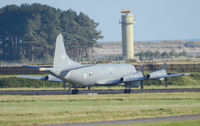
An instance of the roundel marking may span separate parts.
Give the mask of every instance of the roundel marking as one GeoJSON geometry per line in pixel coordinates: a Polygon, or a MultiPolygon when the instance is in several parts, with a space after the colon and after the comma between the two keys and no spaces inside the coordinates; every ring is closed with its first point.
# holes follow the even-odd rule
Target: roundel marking
{"type": "Polygon", "coordinates": [[[83,75],[83,79],[87,79],[87,73],[84,73],[83,75]]]}

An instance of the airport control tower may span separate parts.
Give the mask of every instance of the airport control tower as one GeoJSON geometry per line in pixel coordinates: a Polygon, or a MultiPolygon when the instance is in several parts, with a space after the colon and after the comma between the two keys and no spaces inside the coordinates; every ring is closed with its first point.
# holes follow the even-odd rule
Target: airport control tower
{"type": "Polygon", "coordinates": [[[125,60],[133,60],[134,58],[134,41],[133,24],[135,23],[134,19],[134,15],[133,14],[132,15],[130,10],[121,10],[121,23],[120,21],[122,28],[122,48],[123,56],[125,60]]]}

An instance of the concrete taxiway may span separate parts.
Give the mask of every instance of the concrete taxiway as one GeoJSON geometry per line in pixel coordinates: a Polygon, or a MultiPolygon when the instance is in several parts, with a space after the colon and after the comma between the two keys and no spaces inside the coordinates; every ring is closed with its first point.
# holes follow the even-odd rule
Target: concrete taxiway
{"type": "MultiPolygon", "coordinates": [[[[28,91],[24,90],[26,91],[0,91],[0,95],[69,95],[72,93],[66,90],[36,90],[38,91],[34,90],[33,91],[27,90],[28,91]]],[[[200,89],[146,89],[144,90],[133,90],[132,93],[167,93],[184,92],[200,92],[200,89]]],[[[91,91],[85,90],[80,90],[78,94],[80,95],[89,94],[87,95],[98,94],[122,94],[124,93],[123,90],[89,90],[91,91]]]]}
{"type": "Polygon", "coordinates": [[[177,116],[163,117],[153,118],[141,119],[125,120],[110,121],[94,122],[89,123],[75,124],[68,124],[52,125],[48,125],[51,126],[99,126],[116,125],[120,125],[137,124],[153,123],[164,122],[180,121],[191,120],[198,120],[200,119],[200,115],[199,114],[197,115],[191,115],[177,116]]]}

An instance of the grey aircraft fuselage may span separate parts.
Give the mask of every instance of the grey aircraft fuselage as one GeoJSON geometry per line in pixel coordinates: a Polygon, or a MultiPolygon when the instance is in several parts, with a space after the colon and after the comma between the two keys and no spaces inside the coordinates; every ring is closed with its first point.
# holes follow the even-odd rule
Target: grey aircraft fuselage
{"type": "Polygon", "coordinates": [[[118,84],[119,82],[121,77],[122,77],[129,74],[135,73],[137,72],[134,66],[129,64],[95,64],[97,65],[93,65],[80,68],[72,70],[71,70],[66,74],[64,76],[62,75],[65,81],[72,83],[74,83],[86,86],[97,85],[103,85],[106,81],[113,80],[113,81],[109,83],[114,84],[114,83],[118,84]]]}

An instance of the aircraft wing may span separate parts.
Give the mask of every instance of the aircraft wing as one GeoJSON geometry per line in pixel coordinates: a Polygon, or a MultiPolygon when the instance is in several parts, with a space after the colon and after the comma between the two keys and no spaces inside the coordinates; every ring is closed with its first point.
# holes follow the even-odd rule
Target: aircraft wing
{"type": "Polygon", "coordinates": [[[47,80],[53,82],[63,82],[63,80],[57,78],[51,75],[45,76],[46,77],[34,76],[27,76],[21,75],[23,76],[17,76],[17,78],[31,79],[36,80],[47,80]]]}
{"type": "Polygon", "coordinates": [[[142,72],[137,72],[135,73],[126,75],[122,77],[124,83],[129,83],[133,82],[146,80],[147,78],[145,75],[144,77],[142,72]]]}
{"type": "Polygon", "coordinates": [[[101,80],[97,81],[95,85],[101,86],[112,85],[118,85],[118,84],[123,82],[119,79],[114,79],[112,80],[101,80]]]}
{"type": "Polygon", "coordinates": [[[46,80],[46,77],[32,76],[27,76],[21,75],[16,77],[19,78],[30,79],[39,80],[46,80]]]}
{"type": "Polygon", "coordinates": [[[22,67],[26,68],[35,69],[37,70],[41,67],[35,66],[31,66],[25,65],[22,67]]]}
{"type": "Polygon", "coordinates": [[[121,83],[126,83],[124,84],[129,83],[134,83],[140,81],[146,80],[148,78],[145,76],[143,76],[142,72],[137,72],[133,74],[129,74],[117,79],[107,80],[101,80],[96,83],[96,85],[117,85],[121,83]]]}
{"type": "Polygon", "coordinates": [[[139,77],[135,78],[131,78],[123,81],[125,83],[133,82],[146,80],[148,78],[146,77],[139,77]]]}
{"type": "Polygon", "coordinates": [[[155,76],[151,77],[150,75],[149,79],[155,79],[168,78],[176,77],[185,76],[189,76],[191,74],[185,73],[183,74],[169,74],[165,75],[155,76]]]}

